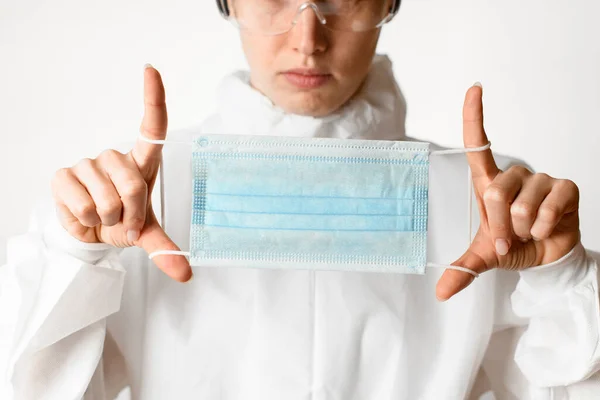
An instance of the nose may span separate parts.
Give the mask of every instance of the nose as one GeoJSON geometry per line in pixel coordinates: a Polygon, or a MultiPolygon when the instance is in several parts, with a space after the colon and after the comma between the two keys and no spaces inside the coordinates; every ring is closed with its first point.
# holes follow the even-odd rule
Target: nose
{"type": "Polygon", "coordinates": [[[324,52],[327,48],[327,40],[324,27],[322,26],[325,20],[314,3],[304,3],[300,7],[296,16],[293,22],[293,27],[290,32],[291,40],[295,50],[302,54],[309,56],[320,52],[324,52]]]}

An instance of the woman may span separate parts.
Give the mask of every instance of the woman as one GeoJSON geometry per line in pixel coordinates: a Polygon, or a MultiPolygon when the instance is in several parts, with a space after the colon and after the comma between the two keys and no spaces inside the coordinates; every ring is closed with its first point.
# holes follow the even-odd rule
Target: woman
{"type": "MultiPolygon", "coordinates": [[[[531,172],[487,151],[467,154],[482,222],[472,244],[454,264],[484,274],[475,283],[470,273],[453,270],[423,276],[324,271],[193,268],[183,256],[162,254],[149,261],[146,253],[189,247],[190,148],[162,146],[139,139],[126,155],[112,150],[57,173],[52,184],[58,219],[50,213],[41,215],[31,232],[11,242],[1,305],[12,317],[6,347],[5,399],[112,399],[127,385],[136,399],[474,399],[486,375],[485,356],[495,351],[493,333],[510,328],[525,328],[515,348],[505,347],[499,361],[519,367],[526,380],[486,374],[499,398],[567,398],[566,386],[591,376],[600,366],[597,266],[579,243],[578,190],[574,183],[531,172]],[[151,196],[158,177],[162,154],[161,190],[151,196]],[[163,210],[160,223],[155,210],[163,210]]],[[[333,0],[321,3],[262,0],[217,1],[221,13],[240,26],[240,38],[251,70],[230,75],[221,86],[219,111],[199,128],[168,135],[170,140],[188,142],[199,133],[216,133],[403,140],[403,104],[388,58],[374,55],[381,28],[398,12],[399,0],[333,0]]],[[[145,112],[140,131],[148,139],[165,140],[167,129],[165,94],[159,72],[150,66],[145,69],[145,112]]],[[[489,142],[483,129],[482,86],[475,85],[467,91],[463,114],[465,147],[481,147],[489,142]]],[[[463,177],[463,156],[431,169],[453,189],[463,177]]],[[[440,236],[456,250],[454,223],[464,225],[469,216],[446,213],[440,236]]],[[[444,199],[431,195],[430,211],[452,208],[454,192],[446,191],[444,199]]],[[[438,248],[437,259],[452,253],[438,248]]]]}

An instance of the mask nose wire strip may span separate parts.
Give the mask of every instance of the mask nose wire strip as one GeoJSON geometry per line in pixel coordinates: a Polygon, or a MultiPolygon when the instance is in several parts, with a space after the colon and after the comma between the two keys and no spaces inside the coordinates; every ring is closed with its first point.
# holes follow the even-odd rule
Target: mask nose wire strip
{"type": "MultiPolygon", "coordinates": [[[[491,147],[491,142],[483,146],[475,148],[467,148],[433,151],[429,154],[431,155],[465,154],[464,153],[484,151],[491,147]]],[[[430,268],[436,268],[451,269],[471,274],[475,277],[479,277],[478,273],[470,269],[458,266],[445,265],[441,264],[427,263],[426,266],[430,268]]],[[[141,133],[139,135],[139,139],[150,144],[157,144],[161,145],[168,144],[181,144],[192,145],[192,143],[188,142],[168,140],[163,140],[149,139],[141,133]]],[[[186,251],[164,250],[159,250],[149,254],[149,259],[152,259],[157,256],[162,255],[178,255],[190,257],[191,253],[186,251]]],[[[469,171],[468,176],[468,186],[469,193],[468,197],[469,225],[469,245],[471,242],[472,236],[471,217],[472,205],[471,182],[471,175],[469,171]]]]}
{"type": "MultiPolygon", "coordinates": [[[[430,155],[437,155],[460,154],[484,151],[491,147],[491,142],[483,146],[474,148],[465,148],[457,149],[439,150],[430,152],[430,155]]],[[[192,143],[184,141],[164,140],[151,139],[146,137],[140,132],[138,138],[143,141],[152,144],[157,144],[161,145],[168,144],[181,144],[192,145],[192,143]]]]}

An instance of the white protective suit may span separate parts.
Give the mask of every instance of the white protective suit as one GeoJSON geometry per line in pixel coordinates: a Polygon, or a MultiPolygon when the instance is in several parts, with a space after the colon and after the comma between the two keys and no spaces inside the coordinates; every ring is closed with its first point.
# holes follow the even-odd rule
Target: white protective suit
{"type": "MultiPolygon", "coordinates": [[[[374,273],[230,268],[194,268],[195,278],[186,285],[168,279],[138,247],[119,251],[103,244],[83,244],[65,233],[50,210],[38,214],[29,233],[10,239],[8,247],[8,264],[0,269],[0,399],[112,399],[128,385],[135,400],[447,400],[476,398],[486,385],[492,387],[498,399],[577,399],[566,386],[584,380],[599,369],[599,308],[597,265],[580,244],[558,262],[518,273],[495,270],[485,273],[459,295],[444,304],[435,299],[435,286],[442,270],[429,270],[424,276],[374,273]]],[[[285,114],[248,85],[248,73],[238,73],[226,78],[221,88],[218,112],[199,128],[169,135],[168,140],[189,141],[198,132],[408,140],[404,135],[405,106],[386,57],[376,57],[367,81],[356,98],[332,116],[318,119],[285,114]]],[[[468,246],[467,166],[465,155],[431,156],[428,261],[451,264],[468,246]]],[[[188,250],[191,204],[191,147],[175,144],[164,146],[164,163],[154,199],[167,233],[184,250],[188,250]]],[[[499,168],[506,168],[512,161],[497,156],[499,168]]],[[[473,208],[474,228],[477,223],[477,208],[473,208]]]]}

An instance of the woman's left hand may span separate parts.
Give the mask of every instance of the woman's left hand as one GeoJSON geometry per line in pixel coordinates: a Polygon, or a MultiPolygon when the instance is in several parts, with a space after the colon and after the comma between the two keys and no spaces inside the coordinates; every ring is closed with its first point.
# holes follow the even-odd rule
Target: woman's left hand
{"type": "MultiPolygon", "coordinates": [[[[550,263],[561,258],[571,251],[580,239],[578,208],[579,204],[579,189],[571,180],[556,179],[542,173],[534,174],[522,166],[514,166],[503,172],[498,168],[490,150],[466,153],[472,174],[474,189],[480,213],[480,227],[470,247],[453,265],[464,267],[479,273],[495,268],[519,270],[550,263]]],[[[488,142],[483,123],[482,87],[472,86],[466,94],[463,112],[463,129],[464,145],[468,148],[485,146],[488,142]]],[[[470,284],[475,277],[467,273],[454,270],[446,270],[437,284],[436,294],[439,300],[447,300],[470,284]]]]}

